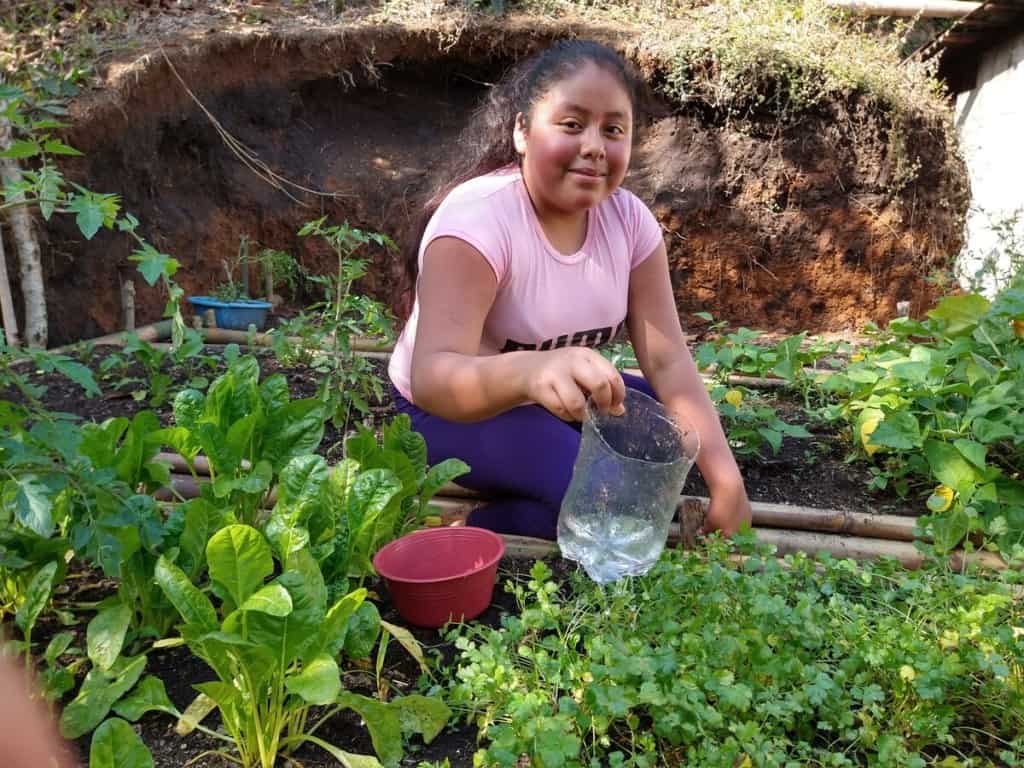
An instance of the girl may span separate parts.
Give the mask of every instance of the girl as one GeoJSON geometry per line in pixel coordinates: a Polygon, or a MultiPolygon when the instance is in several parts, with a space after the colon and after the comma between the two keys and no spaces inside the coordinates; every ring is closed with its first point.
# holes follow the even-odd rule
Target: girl
{"type": "Polygon", "coordinates": [[[581,438],[579,428],[588,394],[599,410],[622,413],[626,385],[657,397],[670,412],[686,416],[697,429],[702,444],[697,463],[712,495],[705,528],[732,533],[751,517],[744,486],[715,411],[686,346],[672,292],[665,248],[656,218],[632,193],[620,188],[630,160],[636,85],[618,54],[592,41],[563,41],[519,65],[491,91],[464,136],[462,169],[428,202],[406,258],[406,268],[416,296],[389,367],[399,411],[407,413],[427,443],[430,464],[455,456],[471,465],[459,484],[503,499],[473,513],[468,523],[503,532],[554,539],[561,500],[568,486],[581,438]],[[593,348],[611,340],[625,323],[645,379],[621,374],[593,348]]]}

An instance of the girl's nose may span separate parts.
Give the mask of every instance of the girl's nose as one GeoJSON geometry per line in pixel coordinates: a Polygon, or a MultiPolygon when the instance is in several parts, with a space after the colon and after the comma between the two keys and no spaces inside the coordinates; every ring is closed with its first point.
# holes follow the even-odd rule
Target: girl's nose
{"type": "Polygon", "coordinates": [[[605,155],[605,148],[603,138],[599,130],[591,130],[583,131],[581,141],[581,156],[590,158],[603,159],[605,155]]]}

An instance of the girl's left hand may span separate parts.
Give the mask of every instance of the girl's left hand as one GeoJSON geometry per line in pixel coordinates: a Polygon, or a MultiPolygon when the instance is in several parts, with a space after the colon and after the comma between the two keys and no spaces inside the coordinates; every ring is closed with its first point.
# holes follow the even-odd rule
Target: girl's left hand
{"type": "Polygon", "coordinates": [[[730,483],[727,487],[711,489],[711,501],[705,519],[702,533],[706,534],[719,529],[725,536],[731,536],[738,532],[743,524],[750,525],[752,520],[751,506],[749,501],[741,478],[737,478],[736,482],[730,483]]]}

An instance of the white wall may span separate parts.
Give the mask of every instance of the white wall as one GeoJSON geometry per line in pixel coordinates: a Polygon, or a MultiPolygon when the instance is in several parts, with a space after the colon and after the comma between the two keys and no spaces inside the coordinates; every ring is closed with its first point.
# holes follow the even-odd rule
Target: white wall
{"type": "MultiPolygon", "coordinates": [[[[966,224],[965,246],[958,259],[958,265],[965,288],[986,259],[992,260],[1005,277],[1009,271],[1011,254],[1016,253],[1018,262],[1024,255],[1024,31],[985,53],[979,64],[977,83],[974,90],[959,94],[956,105],[956,121],[970,178],[972,201],[966,224]],[[1002,221],[1002,231],[997,231],[1002,221]]],[[[983,283],[986,293],[993,293],[999,280],[988,274],[983,283]]]]}

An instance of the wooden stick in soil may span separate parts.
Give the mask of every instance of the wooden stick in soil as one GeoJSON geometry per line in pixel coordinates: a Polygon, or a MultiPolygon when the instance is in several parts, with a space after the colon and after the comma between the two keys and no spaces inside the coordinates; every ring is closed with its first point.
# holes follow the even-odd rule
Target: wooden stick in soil
{"type": "Polygon", "coordinates": [[[131,332],[135,330],[135,287],[133,281],[129,280],[125,280],[121,286],[121,294],[123,317],[123,324],[125,332],[131,332]]]}

